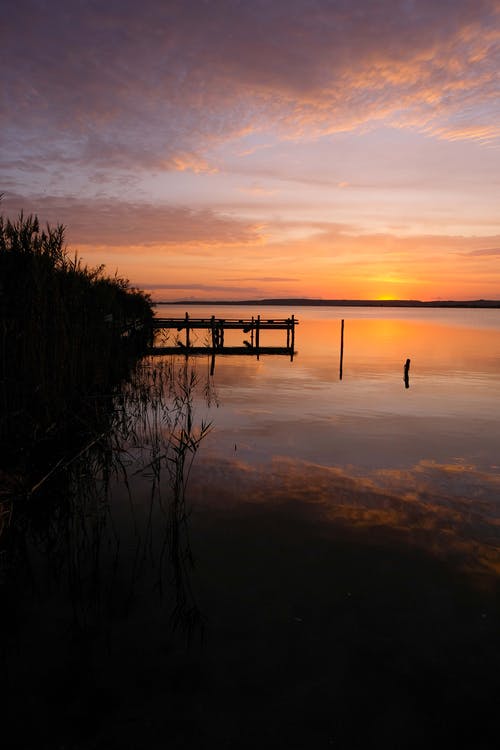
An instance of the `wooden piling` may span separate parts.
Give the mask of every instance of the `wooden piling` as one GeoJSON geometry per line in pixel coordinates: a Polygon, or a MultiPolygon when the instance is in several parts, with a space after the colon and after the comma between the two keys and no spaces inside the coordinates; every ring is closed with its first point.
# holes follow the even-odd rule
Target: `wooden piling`
{"type": "Polygon", "coordinates": [[[216,334],[215,317],[216,316],[212,315],[211,320],[211,329],[212,345],[212,349],[215,350],[216,346],[216,334]]]}
{"type": "Polygon", "coordinates": [[[409,388],[409,372],[411,359],[407,358],[404,367],[404,378],[405,388],[409,388]]]}
{"type": "Polygon", "coordinates": [[[185,314],[186,340],[186,348],[190,348],[189,324],[189,316],[187,312],[185,314]]]}
{"type": "Polygon", "coordinates": [[[341,322],[341,333],[340,354],[339,377],[340,380],[342,380],[343,374],[343,361],[344,339],[344,319],[342,319],[341,322]]]}

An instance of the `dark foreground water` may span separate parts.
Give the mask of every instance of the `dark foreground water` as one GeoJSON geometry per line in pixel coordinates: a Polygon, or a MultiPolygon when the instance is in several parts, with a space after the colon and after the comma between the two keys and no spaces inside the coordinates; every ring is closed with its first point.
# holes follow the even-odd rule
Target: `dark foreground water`
{"type": "MultiPolygon", "coordinates": [[[[497,311],[253,309],[191,310],[192,315],[299,317],[295,357],[218,357],[211,377],[209,359],[147,358],[115,403],[111,429],[45,483],[3,538],[1,622],[2,748],[348,748],[497,747],[500,686],[499,614],[500,480],[499,458],[500,318],[497,311]],[[340,316],[345,318],[343,378],[339,379],[340,316]],[[403,382],[403,364],[410,357],[409,381],[403,382]]],[[[282,344],[278,333],[260,343],[282,344]]]]}

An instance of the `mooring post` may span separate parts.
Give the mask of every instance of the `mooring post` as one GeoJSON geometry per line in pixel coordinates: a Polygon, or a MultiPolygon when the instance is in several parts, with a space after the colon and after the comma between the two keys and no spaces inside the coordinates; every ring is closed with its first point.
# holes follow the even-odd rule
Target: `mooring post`
{"type": "Polygon", "coordinates": [[[290,347],[290,336],[291,324],[291,320],[289,317],[287,320],[287,349],[291,348],[290,347]]]}
{"type": "Polygon", "coordinates": [[[405,388],[409,388],[409,375],[410,363],[411,359],[407,358],[404,367],[404,378],[405,388]]]}
{"type": "Polygon", "coordinates": [[[251,335],[251,346],[253,349],[254,343],[254,317],[252,314],[252,318],[251,335]]]}
{"type": "Polygon", "coordinates": [[[260,340],[260,313],[257,317],[256,326],[255,332],[256,332],[256,346],[257,350],[259,348],[260,340]]]}
{"type": "Polygon", "coordinates": [[[189,326],[189,316],[187,311],[185,314],[186,340],[186,348],[190,347],[189,326]]]}
{"type": "Polygon", "coordinates": [[[212,349],[215,350],[216,346],[216,334],[215,321],[215,317],[216,316],[212,315],[211,320],[211,325],[212,345],[212,349]]]}
{"type": "Polygon", "coordinates": [[[291,320],[291,340],[292,356],[293,354],[294,349],[295,333],[295,319],[293,314],[292,313],[291,320]]]}
{"type": "Polygon", "coordinates": [[[343,374],[343,361],[344,339],[344,319],[342,319],[341,322],[341,332],[340,355],[339,378],[341,380],[342,380],[343,374]]]}

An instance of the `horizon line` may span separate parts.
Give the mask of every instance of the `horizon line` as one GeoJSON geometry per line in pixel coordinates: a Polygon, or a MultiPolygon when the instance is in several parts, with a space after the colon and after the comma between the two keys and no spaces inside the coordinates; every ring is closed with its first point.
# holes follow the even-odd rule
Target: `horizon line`
{"type": "Polygon", "coordinates": [[[215,299],[201,300],[182,299],[178,300],[155,300],[152,304],[161,305],[250,305],[261,304],[281,306],[293,304],[303,306],[347,306],[388,307],[448,307],[481,308],[500,308],[500,300],[481,299],[461,300],[435,300],[429,301],[402,299],[381,300],[375,299],[331,299],[311,298],[291,297],[289,298],[260,298],[241,300],[219,300],[215,299]]]}

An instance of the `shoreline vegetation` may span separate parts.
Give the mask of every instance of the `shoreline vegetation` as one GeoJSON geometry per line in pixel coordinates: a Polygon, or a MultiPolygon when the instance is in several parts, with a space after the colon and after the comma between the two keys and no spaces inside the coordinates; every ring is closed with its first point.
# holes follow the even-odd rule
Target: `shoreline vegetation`
{"type": "Polygon", "coordinates": [[[130,371],[131,367],[151,341],[153,310],[149,295],[130,286],[128,280],[106,274],[104,266],[88,267],[76,255],[71,256],[65,244],[65,229],[62,225],[42,227],[36,215],[24,216],[22,212],[15,221],[0,217],[0,477],[10,496],[13,486],[31,486],[46,469],[71,453],[76,454],[102,423],[104,401],[110,397],[130,371]]]}
{"type": "MultiPolygon", "coordinates": [[[[209,401],[211,384],[199,384],[196,372],[185,363],[155,362],[145,355],[152,344],[154,314],[149,294],[131,287],[126,279],[107,275],[103,266],[89,268],[65,249],[63,226],[42,228],[37,217],[20,215],[14,222],[0,216],[0,592],[15,623],[22,621],[25,603],[34,587],[48,603],[43,617],[65,623],[56,645],[49,631],[49,663],[44,663],[46,647],[32,651],[25,663],[14,650],[9,709],[17,733],[26,733],[22,720],[25,694],[34,702],[35,727],[43,726],[46,737],[75,731],[64,725],[66,714],[72,715],[62,696],[56,703],[63,706],[61,725],[54,729],[50,692],[42,697],[22,679],[23,668],[38,675],[66,669],[65,648],[97,647],[105,630],[107,638],[117,612],[128,612],[133,592],[144,574],[155,576],[155,611],[167,614],[169,627],[188,640],[203,629],[203,622],[190,584],[191,566],[186,488],[197,449],[212,425],[195,419],[193,401],[198,387],[209,401]],[[129,545],[122,542],[131,527],[135,531],[129,545]]],[[[85,688],[74,688],[77,706],[92,700],[85,688]]]]}
{"type": "Polygon", "coordinates": [[[327,299],[299,298],[267,298],[262,299],[242,300],[197,300],[155,301],[153,305],[202,305],[233,306],[231,305],[248,306],[262,305],[269,306],[294,306],[341,307],[410,307],[433,308],[500,308],[500,300],[468,300],[464,301],[444,300],[427,301],[413,300],[327,299]]]}

